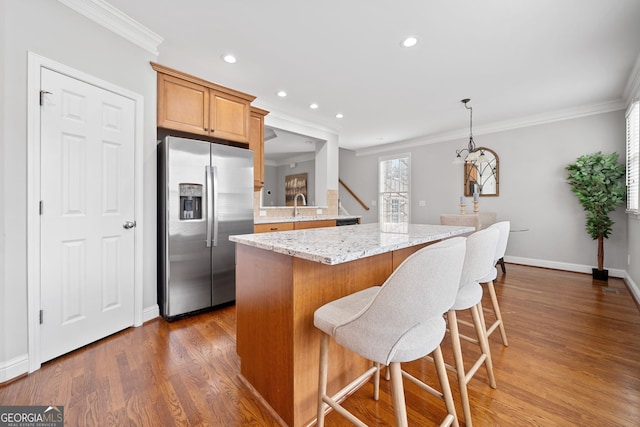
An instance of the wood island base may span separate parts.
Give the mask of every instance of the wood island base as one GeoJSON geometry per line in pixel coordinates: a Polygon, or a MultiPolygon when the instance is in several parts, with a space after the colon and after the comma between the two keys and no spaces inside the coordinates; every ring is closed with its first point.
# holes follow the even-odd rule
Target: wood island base
{"type": "MultiPolygon", "coordinates": [[[[297,427],[313,424],[316,417],[320,332],[313,326],[313,315],[316,309],[326,303],[371,286],[381,285],[404,259],[427,244],[418,245],[335,265],[328,265],[249,246],[238,243],[236,247],[236,300],[237,322],[237,352],[241,360],[241,374],[263,401],[271,407],[288,426],[297,427]]],[[[364,372],[371,362],[331,342],[328,391],[334,393],[364,372]]]]}

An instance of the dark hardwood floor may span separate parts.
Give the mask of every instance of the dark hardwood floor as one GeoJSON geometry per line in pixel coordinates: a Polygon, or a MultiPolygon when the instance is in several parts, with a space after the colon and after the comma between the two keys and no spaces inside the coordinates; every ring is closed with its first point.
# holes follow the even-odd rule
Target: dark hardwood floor
{"type": "MultiPolygon", "coordinates": [[[[502,347],[498,331],[491,336],[491,347],[498,389],[488,387],[486,372],[482,368],[469,385],[474,426],[640,426],[640,312],[624,282],[613,278],[608,281],[609,292],[602,292],[602,282],[594,282],[589,275],[507,264],[507,275],[499,274],[496,288],[507,330],[510,347],[502,347]]],[[[235,306],[229,307],[171,323],[158,319],[117,334],[44,364],[40,370],[0,387],[0,405],[64,405],[66,426],[273,426],[277,422],[239,380],[239,360],[235,352],[235,306]]],[[[382,393],[378,403],[371,399],[371,384],[367,384],[345,402],[345,406],[371,425],[394,425],[388,382],[382,380],[382,393]]],[[[419,426],[437,425],[444,414],[443,404],[405,380],[405,389],[410,425],[419,426]]],[[[404,365],[405,370],[434,384],[435,372],[431,363],[421,360],[404,365]]],[[[328,426],[345,426],[351,424],[332,412],[327,417],[328,426]]],[[[450,373],[450,380],[459,416],[462,412],[455,377],[450,373]]],[[[443,349],[446,360],[451,361],[450,342],[445,338],[443,349]]],[[[463,342],[465,354],[476,354],[474,344],[463,342]]]]}

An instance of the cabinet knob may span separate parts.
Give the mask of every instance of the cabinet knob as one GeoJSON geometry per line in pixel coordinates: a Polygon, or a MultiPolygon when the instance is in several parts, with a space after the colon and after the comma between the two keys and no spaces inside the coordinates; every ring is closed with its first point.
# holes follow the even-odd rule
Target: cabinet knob
{"type": "Polygon", "coordinates": [[[207,129],[205,126],[204,131],[208,131],[208,127],[207,129]]]}

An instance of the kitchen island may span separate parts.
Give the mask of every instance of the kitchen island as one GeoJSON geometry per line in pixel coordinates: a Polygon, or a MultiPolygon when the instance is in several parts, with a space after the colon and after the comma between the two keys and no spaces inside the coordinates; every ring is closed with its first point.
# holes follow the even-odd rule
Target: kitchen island
{"type": "MultiPolygon", "coordinates": [[[[437,241],[473,231],[472,227],[433,225],[396,225],[366,224],[338,227],[232,236],[230,240],[236,242],[236,280],[237,352],[241,360],[241,375],[243,380],[274,412],[283,424],[294,427],[310,425],[316,418],[319,346],[320,333],[313,325],[313,315],[316,309],[326,303],[368,287],[382,284],[397,266],[412,253],[437,241]]],[[[369,362],[332,342],[330,361],[328,391],[333,393],[365,371],[369,362]]]]}

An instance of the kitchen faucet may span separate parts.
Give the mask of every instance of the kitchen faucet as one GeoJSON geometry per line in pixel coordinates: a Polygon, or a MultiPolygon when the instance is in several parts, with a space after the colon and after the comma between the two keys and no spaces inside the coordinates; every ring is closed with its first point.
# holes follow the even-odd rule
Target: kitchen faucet
{"type": "Polygon", "coordinates": [[[300,193],[297,193],[294,198],[294,217],[297,217],[299,213],[298,205],[297,204],[298,196],[302,197],[302,205],[305,206],[306,206],[306,200],[304,194],[300,193]]]}

